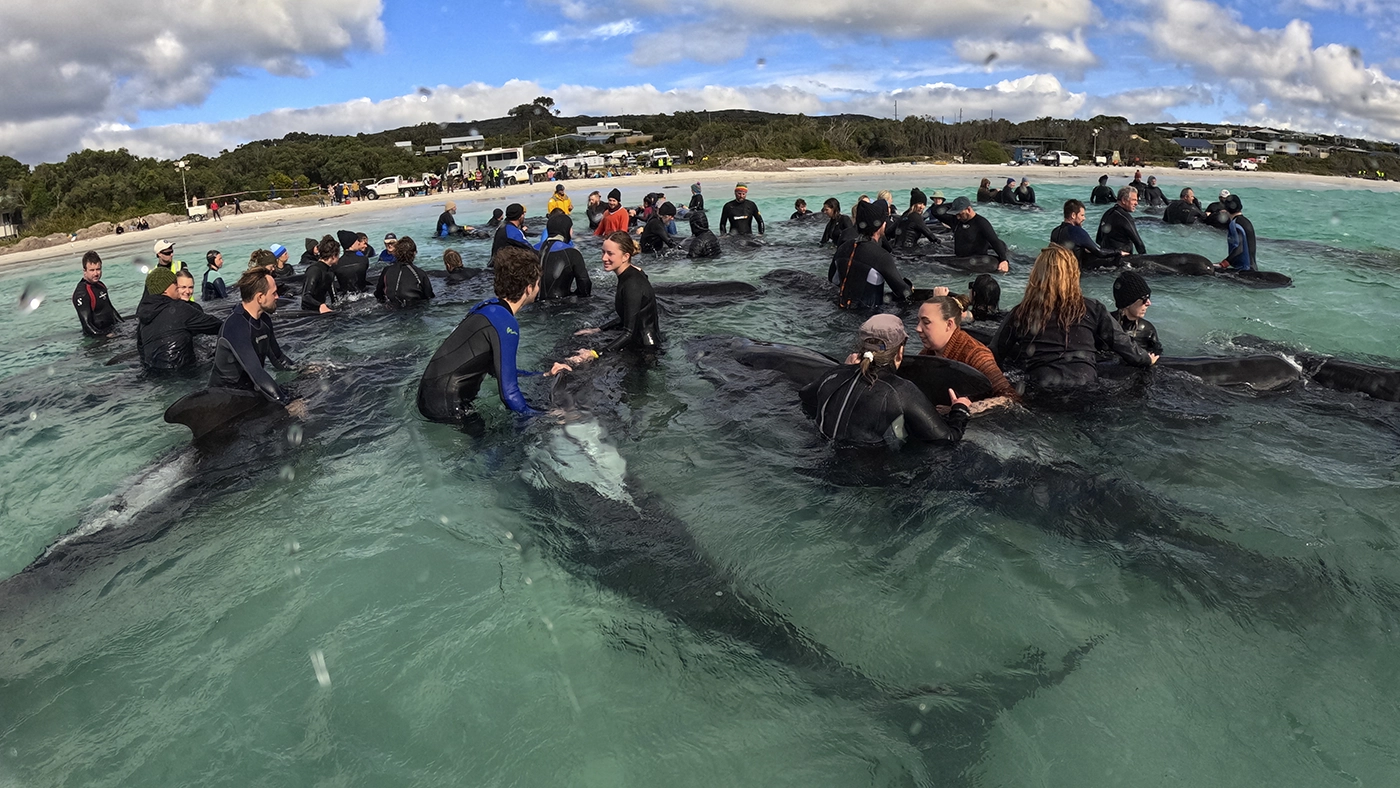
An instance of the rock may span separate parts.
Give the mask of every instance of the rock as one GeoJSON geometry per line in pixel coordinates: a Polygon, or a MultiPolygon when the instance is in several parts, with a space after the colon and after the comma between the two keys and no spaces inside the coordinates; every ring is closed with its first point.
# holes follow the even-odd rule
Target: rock
{"type": "Polygon", "coordinates": [[[83,241],[112,234],[116,228],[113,223],[104,221],[96,223],[88,227],[78,231],[74,240],[83,241]]]}
{"type": "MultiPolygon", "coordinates": [[[[283,204],[273,201],[264,201],[246,200],[241,203],[241,209],[242,213],[253,213],[274,210],[279,210],[285,208],[283,204]]],[[[223,216],[227,216],[232,215],[232,211],[231,206],[220,210],[223,216]]]]}

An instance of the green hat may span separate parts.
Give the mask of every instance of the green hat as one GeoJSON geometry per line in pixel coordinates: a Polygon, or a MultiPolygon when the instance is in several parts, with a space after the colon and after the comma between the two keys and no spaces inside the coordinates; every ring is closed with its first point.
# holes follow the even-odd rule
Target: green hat
{"type": "Polygon", "coordinates": [[[168,268],[157,266],[149,272],[146,278],[145,286],[147,294],[156,295],[161,294],[176,282],[176,275],[168,268]]]}

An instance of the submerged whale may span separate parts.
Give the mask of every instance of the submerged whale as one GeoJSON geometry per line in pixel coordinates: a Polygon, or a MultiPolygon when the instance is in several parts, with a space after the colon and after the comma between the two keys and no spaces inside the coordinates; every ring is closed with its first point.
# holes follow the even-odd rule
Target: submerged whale
{"type": "Polygon", "coordinates": [[[1241,335],[1233,338],[1233,343],[1240,346],[1260,348],[1284,354],[1296,359],[1304,374],[1313,382],[1336,391],[1362,393],[1376,399],[1393,402],[1400,402],[1400,369],[1351,361],[1325,355],[1311,353],[1277,343],[1252,335],[1241,335]]]}

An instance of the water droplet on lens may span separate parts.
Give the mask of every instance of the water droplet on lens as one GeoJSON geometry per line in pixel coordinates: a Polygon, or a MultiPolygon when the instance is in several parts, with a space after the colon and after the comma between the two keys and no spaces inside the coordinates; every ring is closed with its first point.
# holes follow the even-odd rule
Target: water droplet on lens
{"type": "Polygon", "coordinates": [[[532,578],[528,577],[523,578],[526,585],[532,585],[532,578]]]}
{"type": "Polygon", "coordinates": [[[512,540],[514,539],[513,534],[513,532],[508,531],[504,534],[508,540],[512,540]]]}
{"type": "Polygon", "coordinates": [[[293,540],[288,540],[285,545],[286,551],[288,555],[296,554],[300,549],[299,541],[293,540]]]}
{"type": "Polygon", "coordinates": [[[329,687],[331,683],[324,655],[322,651],[318,649],[312,650],[309,654],[317,681],[323,687],[329,687]]]}
{"type": "Polygon", "coordinates": [[[1341,221],[1340,212],[1334,212],[1330,219],[1330,223],[1334,226],[1340,225],[1341,221]]]}
{"type": "Polygon", "coordinates": [[[716,591],[715,594],[716,597],[721,597],[723,596],[723,592],[721,591],[716,591]]]}
{"type": "Polygon", "coordinates": [[[449,518],[445,515],[440,515],[439,519],[442,525],[449,525],[449,518]]]}
{"type": "Polygon", "coordinates": [[[287,440],[289,444],[294,447],[300,446],[302,442],[304,434],[303,428],[298,424],[291,424],[287,430],[287,440]]]}
{"type": "Polygon", "coordinates": [[[918,710],[921,712],[926,712],[928,708],[927,703],[918,703],[918,710]]]}
{"type": "Polygon", "coordinates": [[[37,421],[37,411],[31,411],[29,415],[29,421],[37,421]]]}
{"type": "Polygon", "coordinates": [[[918,735],[921,731],[923,726],[921,722],[915,721],[910,727],[909,731],[911,735],[918,735]]]}
{"type": "Polygon", "coordinates": [[[553,631],[554,626],[551,620],[547,617],[542,617],[542,621],[546,627],[547,631],[553,631]]]}
{"type": "Polygon", "coordinates": [[[293,481],[295,478],[295,469],[289,465],[281,467],[280,475],[283,480],[288,481],[293,481]]]}
{"type": "Polygon", "coordinates": [[[41,284],[37,282],[27,282],[24,287],[19,299],[19,306],[21,314],[28,314],[33,312],[42,304],[45,297],[41,284]]]}

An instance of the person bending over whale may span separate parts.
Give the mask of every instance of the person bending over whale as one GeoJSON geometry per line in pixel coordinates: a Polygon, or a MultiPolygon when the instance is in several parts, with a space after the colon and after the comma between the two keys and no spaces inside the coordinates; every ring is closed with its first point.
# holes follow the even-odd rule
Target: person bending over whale
{"type": "Polygon", "coordinates": [[[72,296],[72,302],[77,313],[82,331],[88,337],[112,337],[116,323],[124,320],[111,303],[107,287],[101,282],[102,270],[102,260],[96,251],[87,251],[82,258],[83,275],[72,296]]]}
{"type": "Polygon", "coordinates": [[[886,284],[897,302],[905,302],[912,293],[912,286],[900,271],[893,257],[880,243],[886,226],[884,219],[889,211],[882,199],[872,203],[858,203],[857,208],[856,238],[841,245],[834,255],[828,271],[828,280],[838,286],[837,305],[842,308],[860,309],[881,307],[884,302],[886,284]]]}
{"type": "Polygon", "coordinates": [[[962,304],[950,296],[944,295],[930,298],[920,306],[916,331],[923,343],[920,355],[940,356],[971,366],[986,376],[991,383],[994,396],[977,402],[971,406],[971,413],[975,414],[988,408],[1009,404],[1018,398],[1015,389],[1006,379],[988,348],[961,328],[959,324],[962,313],[962,304]]]}
{"type": "Polygon", "coordinates": [[[591,296],[592,284],[583,256],[572,242],[572,218],[567,214],[561,211],[550,214],[547,220],[545,237],[539,243],[539,257],[541,269],[541,278],[539,299],[546,300],[568,297],[574,295],[585,297],[591,296]]]}
{"type": "Polygon", "coordinates": [[[721,256],[722,250],[718,238],[710,229],[706,213],[703,208],[690,210],[689,221],[692,236],[687,248],[687,257],[692,259],[707,258],[717,258],[721,256]]]}
{"type": "Polygon", "coordinates": [[[1116,199],[1112,188],[1107,185],[1109,176],[1107,174],[1099,176],[1098,185],[1092,190],[1090,204],[1101,205],[1111,205],[1116,199]]]}
{"type": "Polygon", "coordinates": [[[839,365],[802,389],[799,394],[805,411],[816,419],[818,428],[823,437],[841,447],[875,447],[884,445],[897,421],[903,419],[903,432],[919,441],[956,443],[962,439],[972,403],[950,390],[949,397],[953,404],[946,420],[939,416],[933,405],[915,384],[898,376],[895,372],[903,362],[907,335],[901,320],[893,315],[883,314],[871,317],[860,327],[857,351],[860,363],[839,365]]]}
{"type": "Polygon", "coordinates": [[[1162,221],[1167,224],[1191,225],[1204,218],[1205,214],[1192,189],[1188,187],[1182,189],[1179,199],[1168,204],[1162,216],[1162,221]]]}
{"type": "MultiPolygon", "coordinates": [[[[499,397],[507,408],[523,418],[540,412],[529,405],[519,388],[517,376],[539,374],[519,371],[516,365],[521,331],[515,315],[539,296],[540,266],[533,252],[508,246],[495,257],[494,278],[495,297],[477,304],[437,349],[422,374],[417,393],[417,405],[420,413],[430,421],[466,426],[480,424],[473,404],[483,380],[489,374],[497,379],[499,397]]],[[[547,374],[554,374],[569,367],[556,363],[547,374]]]]}
{"type": "Polygon", "coordinates": [[[1132,213],[1135,209],[1139,200],[1136,190],[1129,185],[1118,190],[1116,203],[1106,211],[1101,218],[1096,237],[1096,243],[1106,251],[1113,252],[1121,251],[1131,253],[1135,250],[1138,255],[1146,254],[1146,248],[1138,233],[1132,213]]]}
{"type": "Polygon", "coordinates": [[[457,208],[455,201],[446,201],[445,209],[438,218],[434,233],[435,237],[443,238],[464,233],[464,229],[456,224],[455,216],[457,208]]]}
{"type": "Polygon", "coordinates": [[[415,265],[417,250],[415,241],[409,235],[395,241],[394,262],[383,269],[377,281],[374,293],[377,300],[395,307],[405,307],[432,299],[435,295],[430,278],[427,273],[415,265]]]}
{"type": "Polygon", "coordinates": [[[575,336],[586,336],[620,329],[620,333],[601,349],[582,349],[569,359],[570,363],[581,364],[597,358],[603,353],[611,353],[631,348],[652,357],[661,350],[661,337],[655,294],[649,279],[642,270],[631,262],[638,249],[628,233],[619,230],[603,241],[602,256],[605,271],[617,274],[617,289],[615,299],[616,317],[599,327],[582,329],[575,332],[575,336]]]}
{"type": "Polygon", "coordinates": [[[204,312],[198,304],[181,299],[180,278],[188,278],[189,293],[193,294],[193,275],[185,268],[178,274],[171,274],[168,268],[155,267],[146,277],[145,292],[137,309],[138,326],[136,332],[137,345],[143,367],[157,371],[170,371],[183,369],[195,364],[196,358],[193,335],[198,334],[214,335],[220,333],[222,321],[204,312]]]}
{"type": "Polygon", "coordinates": [[[1117,277],[1112,288],[1116,309],[1112,314],[1122,329],[1132,340],[1149,353],[1159,356],[1165,352],[1154,325],[1144,317],[1151,302],[1151,291],[1145,279],[1138,273],[1131,271],[1125,271],[1117,277]]]}
{"type": "Polygon", "coordinates": [[[958,257],[967,257],[979,255],[994,255],[998,261],[998,271],[1009,272],[1009,254],[1006,244],[1000,239],[988,220],[977,214],[970,201],[965,197],[959,197],[953,201],[950,209],[956,216],[953,227],[954,255],[958,257]]]}
{"type": "Polygon", "coordinates": [[[928,227],[924,214],[928,199],[922,190],[913,188],[910,195],[910,206],[899,222],[899,234],[895,246],[899,251],[911,252],[916,249],[921,239],[926,239],[931,243],[941,243],[941,239],[928,227]]]}
{"type": "Polygon", "coordinates": [[[267,400],[281,404],[298,417],[304,415],[304,409],[288,390],[278,385],[264,367],[269,359],[277,370],[289,370],[294,368],[292,361],[284,354],[276,340],[271,317],[277,306],[277,290],[275,278],[264,268],[247,270],[237,281],[241,302],[223,323],[216,342],[209,387],[238,389],[259,392],[267,400]]]}
{"type": "Polygon", "coordinates": [[[1050,242],[1068,249],[1076,255],[1082,269],[1115,266],[1120,265],[1126,252],[1106,252],[1100,248],[1082,227],[1086,217],[1086,208],[1080,201],[1072,199],[1064,203],[1064,222],[1053,230],[1050,236],[1050,242]]]}
{"type": "Polygon", "coordinates": [[[640,251],[649,253],[660,254],[679,245],[679,241],[668,231],[668,223],[673,222],[676,214],[676,207],[671,202],[663,202],[646,221],[640,237],[640,251]]]}
{"type": "Polygon", "coordinates": [[[1222,204],[1229,217],[1227,228],[1227,257],[1218,264],[1223,269],[1228,270],[1245,271],[1254,270],[1256,263],[1256,247],[1253,226],[1242,214],[1242,202],[1239,196],[1232,194],[1223,199],[1222,204]]]}
{"type": "Polygon", "coordinates": [[[1042,251],[1034,263],[1022,302],[1007,315],[990,346],[999,366],[1024,366],[1032,388],[1054,391],[1091,385],[1097,381],[1097,350],[1111,350],[1130,366],[1147,367],[1157,362],[1157,356],[1149,354],[1130,339],[1101,303],[1083,296],[1080,287],[1080,270],[1074,255],[1063,247],[1052,245],[1042,251]]]}
{"type": "Polygon", "coordinates": [[[835,198],[829,198],[824,201],[821,214],[829,218],[818,246],[825,246],[828,242],[838,246],[855,236],[853,219],[842,212],[840,201],[835,198]]]}

